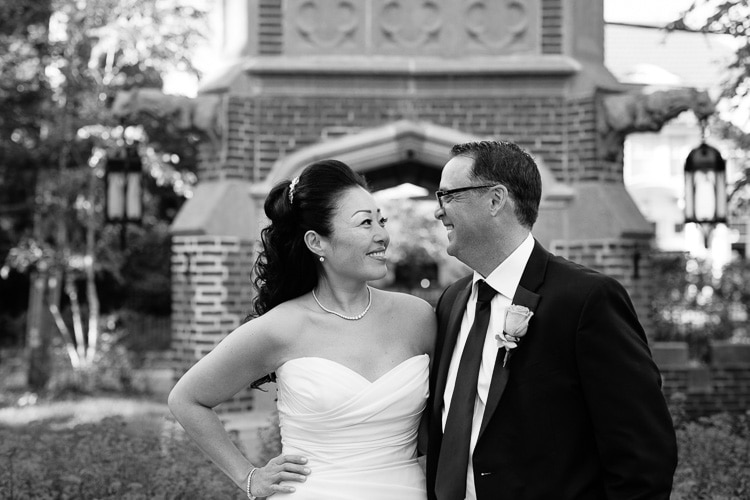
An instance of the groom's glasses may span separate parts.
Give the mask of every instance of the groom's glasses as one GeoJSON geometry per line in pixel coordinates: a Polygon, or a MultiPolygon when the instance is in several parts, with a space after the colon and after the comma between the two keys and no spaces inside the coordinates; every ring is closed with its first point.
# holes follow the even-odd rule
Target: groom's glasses
{"type": "Polygon", "coordinates": [[[485,185],[464,187],[446,190],[439,190],[435,192],[435,196],[441,209],[445,204],[450,203],[453,199],[455,194],[462,192],[478,189],[488,188],[492,188],[498,186],[497,184],[493,185],[485,185]]]}

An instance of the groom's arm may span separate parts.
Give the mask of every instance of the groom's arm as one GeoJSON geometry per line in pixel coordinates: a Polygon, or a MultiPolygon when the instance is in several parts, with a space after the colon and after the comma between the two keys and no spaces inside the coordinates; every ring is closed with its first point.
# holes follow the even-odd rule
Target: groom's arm
{"type": "Polygon", "coordinates": [[[604,480],[608,499],[669,499],[677,458],[676,438],[672,422],[661,388],[660,374],[651,356],[645,334],[625,289],[612,278],[602,277],[601,281],[586,297],[576,336],[576,350],[580,379],[593,425],[598,449],[604,471],[604,480]]]}

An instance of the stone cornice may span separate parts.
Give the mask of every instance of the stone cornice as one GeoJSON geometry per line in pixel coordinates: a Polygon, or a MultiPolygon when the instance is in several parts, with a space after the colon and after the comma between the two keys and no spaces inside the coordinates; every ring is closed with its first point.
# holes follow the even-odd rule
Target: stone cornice
{"type": "Polygon", "coordinates": [[[581,64],[573,58],[559,55],[513,55],[511,56],[473,56],[460,59],[450,59],[434,57],[339,56],[272,56],[247,59],[241,63],[243,71],[254,75],[273,74],[312,75],[361,75],[365,74],[422,76],[451,75],[476,76],[481,75],[509,75],[572,76],[581,70],[581,64]]]}

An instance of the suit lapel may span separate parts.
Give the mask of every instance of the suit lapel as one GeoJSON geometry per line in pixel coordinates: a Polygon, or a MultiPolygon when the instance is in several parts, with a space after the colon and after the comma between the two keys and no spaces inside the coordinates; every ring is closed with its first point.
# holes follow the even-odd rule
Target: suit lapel
{"type": "Polygon", "coordinates": [[[456,343],[462,320],[472,288],[472,280],[469,280],[467,285],[458,293],[454,302],[451,307],[449,318],[445,332],[445,337],[439,362],[439,369],[436,383],[435,396],[433,402],[433,409],[436,415],[442,410],[443,399],[448,373],[453,352],[456,343]]]}
{"type": "MultiPolygon", "coordinates": [[[[541,298],[536,292],[543,282],[547,264],[550,254],[535,240],[535,245],[523,273],[518,287],[513,297],[512,304],[525,306],[534,312],[541,298]]],[[[499,349],[495,364],[479,435],[481,437],[492,416],[497,408],[508,381],[512,365],[511,361],[503,368],[504,349],[499,349]]],[[[529,324],[529,329],[533,331],[533,316],[529,324]]],[[[522,348],[522,342],[518,348],[522,348]]]]}

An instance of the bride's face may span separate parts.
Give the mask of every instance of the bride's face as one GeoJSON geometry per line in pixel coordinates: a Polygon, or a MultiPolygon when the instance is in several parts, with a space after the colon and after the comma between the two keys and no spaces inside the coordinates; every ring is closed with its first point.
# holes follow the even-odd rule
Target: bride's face
{"type": "Polygon", "coordinates": [[[332,218],[332,232],[329,238],[324,238],[327,248],[325,254],[327,263],[326,270],[345,277],[368,281],[383,278],[386,273],[386,250],[389,244],[390,238],[385,226],[386,221],[371,194],[360,187],[349,188],[342,194],[332,218]]]}

